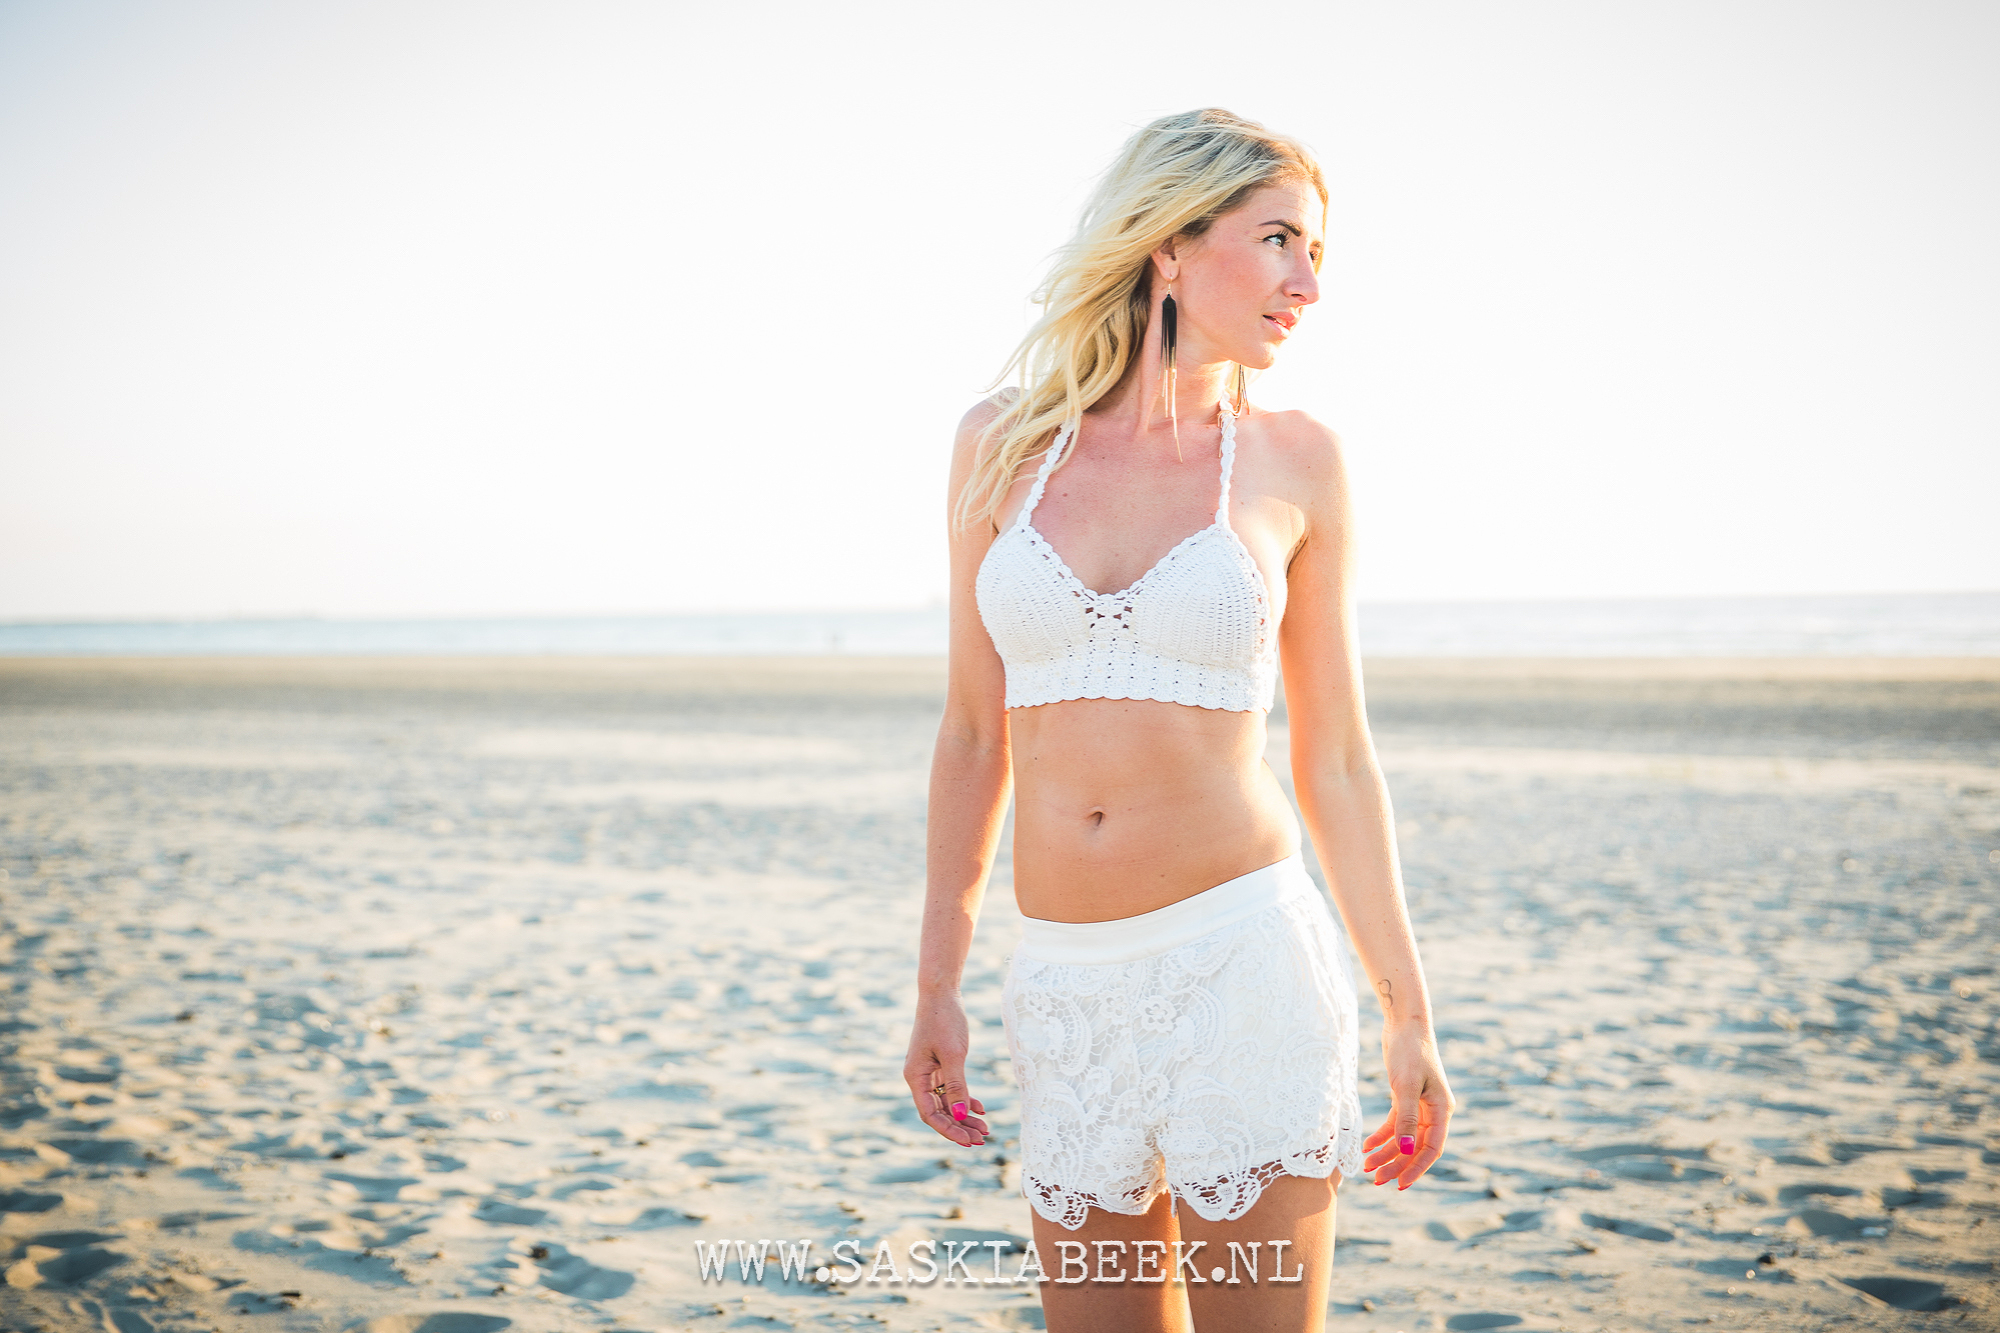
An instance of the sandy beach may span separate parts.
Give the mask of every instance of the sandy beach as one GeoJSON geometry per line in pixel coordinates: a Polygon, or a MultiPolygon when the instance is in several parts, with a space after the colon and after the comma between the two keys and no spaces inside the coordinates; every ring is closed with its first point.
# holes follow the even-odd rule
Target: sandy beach
{"type": "MultiPolygon", "coordinates": [[[[14,659],[0,660],[0,955],[9,994],[0,1037],[0,1328],[118,1333],[361,1329],[373,1333],[794,1328],[1039,1329],[1032,1283],[837,1281],[740,1275],[757,1241],[857,1243],[865,1266],[887,1238],[906,1278],[913,1241],[970,1247],[973,1278],[1016,1273],[1030,1214],[1018,1190],[1016,1101],[998,1015],[1000,979],[1019,928],[1004,853],[965,974],[975,1081],[997,1141],[959,1150],[918,1125],[900,1077],[922,900],[923,798],[943,665],[927,659],[14,659]],[[728,1276],[703,1278],[699,1255],[728,1240],[728,1276]]],[[[1344,1187],[1330,1326],[1341,1330],[2000,1329],[2000,975],[2000,660],[1378,661],[1367,683],[1448,1068],[1462,1104],[1447,1159],[1409,1193],[1344,1187]]],[[[1362,1034],[1366,1108],[1384,1106],[1373,1029],[1362,1034]]],[[[1285,775],[1282,710],[1271,754],[1285,775]]]]}

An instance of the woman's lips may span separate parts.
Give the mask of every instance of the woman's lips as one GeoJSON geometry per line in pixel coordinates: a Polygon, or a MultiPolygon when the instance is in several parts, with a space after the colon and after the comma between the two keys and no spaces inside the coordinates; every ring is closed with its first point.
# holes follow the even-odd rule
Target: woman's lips
{"type": "Polygon", "coordinates": [[[1297,322],[1297,317],[1288,313],[1267,314],[1262,317],[1275,325],[1283,335],[1288,335],[1297,322]]]}

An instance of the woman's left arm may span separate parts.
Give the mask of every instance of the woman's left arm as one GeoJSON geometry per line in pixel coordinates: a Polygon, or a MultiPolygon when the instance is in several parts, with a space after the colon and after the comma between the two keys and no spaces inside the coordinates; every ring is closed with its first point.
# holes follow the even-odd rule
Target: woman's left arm
{"type": "Polygon", "coordinates": [[[1365,1166],[1378,1186],[1393,1178],[1406,1189],[1440,1159],[1454,1102],[1439,1058],[1427,988],[1402,889],[1391,805],[1367,725],[1353,605],[1353,540],[1348,488],[1338,440],[1330,430],[1302,414],[1287,413],[1271,424],[1304,517],[1304,532],[1287,569],[1288,597],[1280,637],[1295,792],[1313,845],[1365,974],[1382,1008],[1384,1056],[1392,1099],[1390,1114],[1364,1142],[1365,1166]]]}

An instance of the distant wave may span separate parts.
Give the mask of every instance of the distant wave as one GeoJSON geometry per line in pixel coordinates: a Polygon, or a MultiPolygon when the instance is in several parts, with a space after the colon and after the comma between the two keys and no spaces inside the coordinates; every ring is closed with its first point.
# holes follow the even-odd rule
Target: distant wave
{"type": "MultiPolygon", "coordinates": [[[[1363,604],[1359,616],[1362,649],[1369,656],[1451,657],[1526,656],[1593,657],[2000,656],[2000,592],[1574,601],[1363,604]]],[[[699,614],[617,617],[378,620],[305,619],[0,624],[0,656],[113,655],[942,655],[946,649],[946,616],[942,609],[910,611],[699,614]]]]}

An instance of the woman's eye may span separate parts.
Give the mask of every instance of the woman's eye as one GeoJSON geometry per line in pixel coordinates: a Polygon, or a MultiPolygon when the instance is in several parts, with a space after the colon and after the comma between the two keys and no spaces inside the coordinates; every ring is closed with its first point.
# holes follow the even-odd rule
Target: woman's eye
{"type": "Polygon", "coordinates": [[[1285,248],[1288,241],[1288,237],[1285,233],[1281,232],[1270,235],[1263,239],[1267,241],[1277,241],[1279,248],[1285,248]]]}

